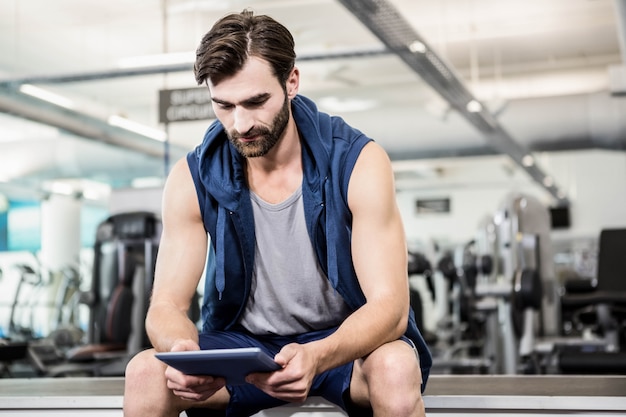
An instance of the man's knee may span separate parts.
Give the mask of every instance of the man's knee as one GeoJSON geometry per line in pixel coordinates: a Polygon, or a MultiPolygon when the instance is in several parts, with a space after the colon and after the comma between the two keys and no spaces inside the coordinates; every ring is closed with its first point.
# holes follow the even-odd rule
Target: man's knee
{"type": "Polygon", "coordinates": [[[395,382],[401,385],[412,385],[417,382],[421,386],[421,371],[419,365],[419,360],[412,347],[403,341],[396,341],[383,346],[371,353],[364,363],[364,369],[366,380],[374,379],[369,382],[382,381],[395,382]]]}
{"type": "Polygon", "coordinates": [[[125,379],[126,383],[130,382],[141,381],[145,382],[150,380],[160,373],[162,378],[164,378],[164,367],[159,364],[155,358],[153,349],[149,349],[138,353],[130,360],[126,367],[125,374],[125,379]]]}
{"type": "Polygon", "coordinates": [[[140,398],[143,399],[157,398],[164,400],[169,392],[166,385],[165,370],[166,366],[154,356],[154,350],[150,349],[138,353],[130,360],[126,367],[124,388],[125,396],[125,402],[133,402],[140,398]]]}
{"type": "Polygon", "coordinates": [[[124,400],[124,416],[143,416],[147,415],[156,416],[177,416],[182,410],[172,401],[173,397],[166,386],[166,379],[164,374],[165,366],[154,355],[154,350],[150,349],[141,352],[134,356],[126,366],[125,377],[124,400]]]}
{"type": "Polygon", "coordinates": [[[364,377],[367,382],[370,404],[376,410],[383,410],[388,415],[407,416],[424,415],[424,408],[421,393],[421,372],[418,359],[412,347],[401,340],[383,346],[370,354],[363,364],[364,377]]]}

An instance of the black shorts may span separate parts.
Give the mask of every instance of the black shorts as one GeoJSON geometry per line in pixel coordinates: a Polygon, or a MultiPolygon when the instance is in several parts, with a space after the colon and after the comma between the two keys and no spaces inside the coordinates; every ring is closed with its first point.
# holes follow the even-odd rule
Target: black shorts
{"type": "MultiPolygon", "coordinates": [[[[292,343],[302,344],[321,339],[326,337],[334,332],[336,328],[329,329],[291,336],[256,336],[243,331],[214,331],[199,334],[199,344],[201,349],[237,348],[242,347],[259,347],[272,358],[286,345],[292,343]]],[[[349,391],[354,362],[334,368],[316,376],[313,381],[309,396],[317,396],[322,397],[340,407],[350,415],[364,416],[373,415],[371,410],[358,408],[350,402],[349,391]]],[[[230,394],[230,401],[226,413],[227,417],[240,417],[252,415],[262,410],[286,404],[286,402],[270,396],[251,384],[225,386],[230,394]]],[[[404,336],[405,341],[415,349],[413,343],[404,336]]]]}

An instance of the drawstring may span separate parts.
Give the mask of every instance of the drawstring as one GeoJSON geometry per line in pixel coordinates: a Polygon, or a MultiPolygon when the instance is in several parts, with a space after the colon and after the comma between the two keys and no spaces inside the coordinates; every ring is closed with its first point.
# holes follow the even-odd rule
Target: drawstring
{"type": "Polygon", "coordinates": [[[215,283],[216,271],[216,264],[215,245],[213,240],[211,239],[209,248],[208,249],[208,255],[206,265],[206,271],[205,275],[206,279],[205,286],[205,292],[209,290],[208,283],[215,283]]]}
{"type": "Polygon", "coordinates": [[[218,209],[217,222],[217,235],[219,238],[218,243],[216,246],[216,270],[215,285],[219,295],[219,300],[221,300],[225,287],[225,252],[224,248],[225,244],[225,221],[226,214],[224,208],[220,206],[218,209]]]}
{"type": "Polygon", "coordinates": [[[326,226],[328,277],[332,286],[336,291],[338,283],[338,264],[337,253],[338,231],[339,226],[336,217],[333,212],[331,205],[332,199],[330,186],[330,182],[326,176],[324,185],[325,193],[326,226]]]}

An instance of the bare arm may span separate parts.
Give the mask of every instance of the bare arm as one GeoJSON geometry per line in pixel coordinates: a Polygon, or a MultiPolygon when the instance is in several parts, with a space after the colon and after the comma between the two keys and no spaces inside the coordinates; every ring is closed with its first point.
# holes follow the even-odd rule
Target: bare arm
{"type": "Polygon", "coordinates": [[[197,345],[198,336],[195,324],[189,320],[187,313],[202,273],[206,257],[207,237],[202,221],[195,189],[186,160],[182,159],[176,163],[168,177],[164,190],[162,211],[163,229],[158,253],[152,298],[146,321],[146,328],[151,341],[157,351],[170,351],[176,343],[185,340],[197,345]]]}
{"type": "MultiPolygon", "coordinates": [[[[174,166],[165,185],[162,211],[163,229],[158,253],[152,297],[146,321],[146,329],[153,345],[157,351],[168,351],[195,350],[199,349],[197,327],[188,317],[188,311],[205,265],[207,246],[207,235],[202,221],[194,185],[186,160],[181,158],[174,166]]],[[[176,397],[196,401],[206,400],[227,403],[229,398],[223,387],[225,383],[224,379],[210,376],[197,376],[185,375],[173,368],[167,367],[165,371],[166,384],[176,397]],[[215,397],[216,391],[226,394],[215,397]]]]}
{"type": "Polygon", "coordinates": [[[406,330],[409,301],[406,240],[401,217],[397,206],[392,168],[387,155],[380,146],[372,142],[363,149],[352,174],[348,192],[348,203],[353,214],[352,235],[352,251],[353,261],[358,280],[366,298],[366,304],[349,316],[334,334],[325,339],[315,343],[318,356],[317,372],[323,371],[366,355],[384,343],[398,339],[406,330]]]}

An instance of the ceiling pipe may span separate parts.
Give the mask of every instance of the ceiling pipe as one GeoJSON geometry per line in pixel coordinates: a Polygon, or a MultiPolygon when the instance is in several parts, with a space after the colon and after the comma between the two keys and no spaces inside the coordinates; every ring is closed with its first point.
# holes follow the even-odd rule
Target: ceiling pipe
{"type": "MultiPolygon", "coordinates": [[[[0,88],[0,111],[12,115],[36,122],[52,126],[74,135],[95,140],[115,146],[124,148],[158,158],[165,158],[165,153],[164,143],[146,137],[121,128],[110,125],[107,121],[73,110],[69,109],[28,96],[12,89],[0,88]]],[[[187,151],[179,147],[170,145],[169,153],[182,154],[187,151]]]]}
{"type": "Polygon", "coordinates": [[[569,206],[569,201],[563,191],[559,190],[551,177],[542,171],[528,150],[515,141],[492,114],[471,93],[455,73],[452,67],[448,66],[400,14],[388,0],[338,0],[375,35],[382,41],[386,48],[398,56],[448,102],[455,109],[483,134],[487,143],[500,152],[508,155],[534,180],[551,195],[554,197],[558,206],[569,206]]]}
{"type": "MultiPolygon", "coordinates": [[[[0,79],[0,87],[7,88],[17,88],[21,85],[26,84],[59,84],[113,79],[180,72],[192,72],[193,68],[193,63],[186,63],[168,64],[152,66],[146,66],[134,68],[114,69],[99,71],[46,75],[34,75],[23,77],[10,79],[0,79]]],[[[377,56],[391,54],[386,48],[369,48],[360,50],[356,49],[353,50],[303,54],[297,56],[297,62],[356,58],[377,56]]]]}

